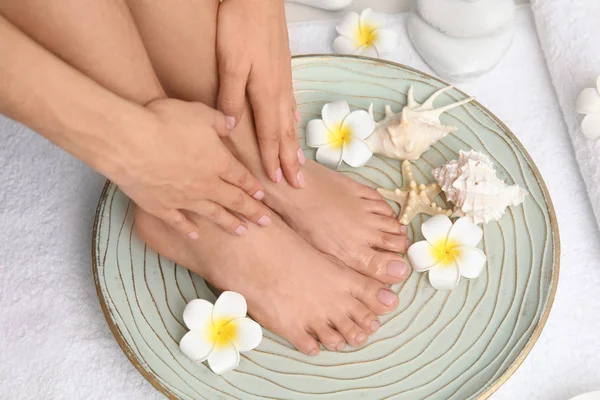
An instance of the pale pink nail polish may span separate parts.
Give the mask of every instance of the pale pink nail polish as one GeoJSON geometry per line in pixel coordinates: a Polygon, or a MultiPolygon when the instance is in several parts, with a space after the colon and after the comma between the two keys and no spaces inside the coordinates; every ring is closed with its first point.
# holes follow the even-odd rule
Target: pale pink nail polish
{"type": "Polygon", "coordinates": [[[396,278],[402,278],[406,275],[407,267],[405,262],[404,261],[396,260],[391,260],[387,265],[386,270],[386,274],[389,276],[396,278]]]}
{"type": "Polygon", "coordinates": [[[346,343],[345,342],[341,342],[336,346],[336,350],[341,351],[345,349],[346,345],[346,343]]]}
{"type": "Polygon", "coordinates": [[[276,178],[275,182],[278,183],[280,183],[282,179],[282,175],[283,176],[281,168],[279,168],[276,172],[276,178]]]}
{"type": "Polygon", "coordinates": [[[297,108],[295,111],[295,116],[297,124],[299,121],[300,123],[300,114],[297,108]]]}
{"type": "Polygon", "coordinates": [[[236,121],[235,117],[231,116],[225,116],[226,120],[227,128],[230,130],[234,129],[236,122],[236,121]]]}
{"type": "Polygon", "coordinates": [[[386,306],[389,306],[393,304],[397,297],[395,293],[388,289],[381,289],[377,295],[377,297],[380,302],[386,306]]]}
{"type": "Polygon", "coordinates": [[[300,164],[303,165],[305,164],[306,160],[305,156],[302,149],[298,149],[298,159],[300,164]]]}
{"type": "Polygon", "coordinates": [[[305,184],[305,182],[304,177],[302,172],[298,172],[297,177],[298,183],[301,188],[304,188],[305,184]]]}
{"type": "Polygon", "coordinates": [[[199,234],[196,232],[190,232],[188,235],[189,238],[193,240],[195,240],[199,239],[199,234]]]}
{"type": "Polygon", "coordinates": [[[356,340],[359,343],[363,343],[366,339],[366,335],[362,332],[358,334],[357,333],[356,340]]]}
{"type": "Polygon", "coordinates": [[[265,197],[265,193],[261,190],[260,190],[254,194],[253,197],[255,199],[259,201],[263,199],[265,197]]]}
{"type": "Polygon", "coordinates": [[[370,326],[371,332],[373,332],[377,331],[380,327],[380,322],[377,320],[375,320],[371,322],[370,326]]]}
{"type": "Polygon", "coordinates": [[[264,227],[270,225],[272,222],[271,218],[267,215],[264,215],[258,219],[257,222],[260,225],[264,227]]]}
{"type": "Polygon", "coordinates": [[[313,348],[313,349],[310,350],[308,354],[310,356],[315,356],[319,354],[319,351],[318,350],[313,348]]]}
{"type": "Polygon", "coordinates": [[[242,225],[239,226],[234,230],[235,234],[239,236],[243,236],[247,234],[248,232],[248,228],[242,225]]]}
{"type": "Polygon", "coordinates": [[[407,234],[408,230],[407,226],[403,225],[401,225],[400,230],[399,228],[400,234],[405,235],[407,234]]]}

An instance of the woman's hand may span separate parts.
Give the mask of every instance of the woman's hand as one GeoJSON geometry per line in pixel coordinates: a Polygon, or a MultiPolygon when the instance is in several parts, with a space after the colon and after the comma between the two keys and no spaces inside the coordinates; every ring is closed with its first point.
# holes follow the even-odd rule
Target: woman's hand
{"type": "Polygon", "coordinates": [[[217,29],[217,53],[220,80],[219,107],[227,117],[231,127],[241,120],[247,91],[253,109],[258,139],[263,165],[269,178],[275,182],[280,182],[283,174],[291,186],[298,188],[303,187],[304,179],[299,167],[305,160],[296,135],[296,124],[299,119],[293,93],[291,71],[291,59],[283,0],[224,0],[219,7],[217,29]]]}
{"type": "Polygon", "coordinates": [[[201,103],[191,103],[170,99],[161,99],[152,102],[145,107],[152,112],[150,128],[142,133],[127,133],[137,135],[137,149],[131,155],[128,167],[124,169],[125,178],[115,179],[121,189],[146,212],[153,214],[192,239],[199,238],[197,225],[185,215],[184,211],[193,212],[210,219],[228,231],[241,236],[248,232],[247,225],[236,213],[264,227],[272,222],[268,208],[260,202],[264,194],[258,181],[231,153],[219,138],[230,134],[223,114],[201,103]]]}

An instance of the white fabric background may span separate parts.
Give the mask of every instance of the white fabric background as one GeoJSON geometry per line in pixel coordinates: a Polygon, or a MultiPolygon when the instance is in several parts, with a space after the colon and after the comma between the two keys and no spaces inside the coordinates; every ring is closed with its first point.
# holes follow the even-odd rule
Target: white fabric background
{"type": "MultiPolygon", "coordinates": [[[[131,365],[110,333],[99,306],[91,273],[90,247],[93,218],[103,179],[29,130],[0,116],[0,399],[158,399],[162,398],[131,365]]],[[[538,40],[531,12],[523,8],[518,14],[515,43],[503,61],[494,71],[475,82],[458,86],[476,97],[510,127],[529,151],[547,183],[557,211],[562,241],[562,268],[556,300],[545,329],[529,356],[518,370],[492,398],[496,400],[560,400],[587,391],[600,389],[600,236],[574,157],[572,148],[538,40]]],[[[292,48],[295,54],[330,52],[334,21],[293,25],[290,31],[292,48]]],[[[389,59],[429,72],[406,38],[403,15],[397,15],[392,26],[400,35],[400,47],[389,59]]]]}

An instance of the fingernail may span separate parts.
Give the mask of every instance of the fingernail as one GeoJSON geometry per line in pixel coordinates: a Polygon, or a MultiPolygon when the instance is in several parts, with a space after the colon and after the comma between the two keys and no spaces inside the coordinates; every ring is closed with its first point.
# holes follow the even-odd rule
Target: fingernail
{"type": "Polygon", "coordinates": [[[257,191],[252,197],[255,199],[260,201],[261,200],[264,198],[265,194],[262,190],[257,191]]]}
{"type": "Polygon", "coordinates": [[[407,226],[403,225],[401,225],[399,230],[400,232],[400,234],[405,235],[407,234],[408,230],[407,226]]]}
{"type": "Polygon", "coordinates": [[[299,121],[300,123],[300,114],[297,108],[295,111],[295,116],[297,124],[299,121]]]}
{"type": "Polygon", "coordinates": [[[341,342],[336,346],[336,350],[341,351],[345,349],[346,345],[346,343],[345,342],[341,342]]]}
{"type": "Polygon", "coordinates": [[[248,232],[248,228],[242,225],[241,225],[237,227],[234,232],[239,236],[243,236],[247,234],[248,232]]]}
{"type": "Polygon", "coordinates": [[[405,276],[407,267],[405,262],[404,261],[396,260],[392,260],[387,264],[386,273],[389,276],[398,278],[402,278],[405,276]]]}
{"type": "Polygon", "coordinates": [[[197,240],[199,238],[199,234],[196,232],[190,232],[188,235],[189,238],[193,240],[197,240]]]}
{"type": "Polygon", "coordinates": [[[375,320],[371,322],[370,326],[371,332],[373,332],[377,331],[380,327],[380,322],[377,320],[375,320]]]}
{"type": "Polygon", "coordinates": [[[235,117],[231,116],[225,116],[226,120],[226,123],[229,130],[230,130],[234,129],[236,122],[236,121],[235,117]]]}
{"type": "Polygon", "coordinates": [[[304,188],[305,184],[304,177],[302,172],[298,172],[297,177],[298,183],[301,188],[304,188]]]}
{"type": "Polygon", "coordinates": [[[357,342],[359,343],[363,343],[366,339],[366,335],[363,333],[358,333],[356,337],[357,342]]]}
{"type": "Polygon", "coordinates": [[[275,181],[276,183],[280,183],[282,179],[282,171],[280,167],[276,172],[276,177],[275,181]]]}
{"type": "Polygon", "coordinates": [[[397,297],[395,293],[390,290],[386,289],[381,289],[378,294],[377,297],[379,301],[383,304],[387,306],[389,306],[393,304],[397,297]]]}
{"type": "Polygon", "coordinates": [[[313,349],[310,350],[308,354],[310,356],[314,356],[318,355],[319,351],[318,350],[313,348],[313,349]]]}
{"type": "Polygon", "coordinates": [[[258,219],[257,222],[260,225],[264,227],[270,225],[272,222],[271,218],[267,215],[264,215],[258,219]]]}
{"type": "Polygon", "coordinates": [[[304,165],[306,161],[306,159],[302,149],[298,149],[298,159],[301,165],[304,165]]]}

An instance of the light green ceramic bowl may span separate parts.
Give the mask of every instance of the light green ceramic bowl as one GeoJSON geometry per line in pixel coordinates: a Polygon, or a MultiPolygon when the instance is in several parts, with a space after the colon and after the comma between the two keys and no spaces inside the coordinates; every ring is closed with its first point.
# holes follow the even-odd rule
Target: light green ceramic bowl
{"type": "MultiPolygon", "coordinates": [[[[396,312],[382,319],[382,326],[363,348],[337,353],[324,352],[313,359],[296,352],[282,339],[268,332],[259,348],[243,356],[239,369],[222,377],[212,374],[206,366],[194,364],[179,351],[178,342],[186,331],[181,317],[185,304],[195,298],[216,299],[203,280],[148,249],[133,231],[132,204],[114,185],[107,183],[100,200],[94,228],[93,265],[99,299],[112,332],[131,361],[156,388],[171,398],[188,399],[272,398],[277,399],[457,399],[486,398],[510,376],[527,355],[540,333],[548,315],[557,284],[559,265],[559,240],[556,220],[548,193],[540,175],[526,151],[504,124],[476,101],[442,115],[442,123],[458,126],[458,132],[447,136],[414,163],[417,179],[431,181],[431,169],[457,157],[458,150],[471,148],[489,155],[496,164],[499,176],[507,182],[521,184],[529,193],[523,205],[509,209],[500,222],[484,225],[484,248],[488,258],[486,269],[477,280],[463,280],[453,292],[438,292],[430,286],[425,274],[413,273],[406,283],[394,288],[400,295],[400,305],[396,312]]],[[[374,101],[377,119],[382,118],[384,104],[390,104],[396,113],[405,104],[408,87],[414,85],[416,100],[421,101],[446,84],[421,72],[389,62],[362,58],[326,56],[306,56],[293,59],[294,85],[303,127],[310,119],[319,118],[323,103],[345,98],[352,108],[366,108],[374,101]]],[[[402,184],[398,161],[377,157],[362,169],[342,168],[344,173],[370,186],[391,188],[402,184]]],[[[436,106],[468,97],[459,90],[453,89],[437,99],[436,106]]],[[[409,230],[413,240],[421,240],[420,225],[424,218],[416,217],[409,230]]],[[[306,157],[314,157],[314,149],[305,149],[306,157]]]]}

